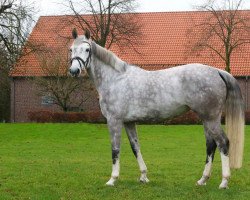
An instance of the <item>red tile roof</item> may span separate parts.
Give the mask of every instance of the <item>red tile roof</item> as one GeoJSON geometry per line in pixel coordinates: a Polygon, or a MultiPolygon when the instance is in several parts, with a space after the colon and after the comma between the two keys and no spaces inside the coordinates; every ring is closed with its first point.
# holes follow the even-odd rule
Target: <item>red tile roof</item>
{"type": "MultiPolygon", "coordinates": [[[[129,63],[135,64],[149,70],[155,70],[188,63],[203,63],[223,69],[225,64],[216,56],[211,56],[209,52],[204,52],[199,55],[188,54],[188,41],[187,32],[194,22],[196,23],[204,19],[209,14],[206,12],[159,12],[157,13],[140,13],[136,14],[140,20],[142,27],[142,31],[143,35],[141,44],[135,48],[141,53],[139,54],[130,49],[121,50],[114,45],[110,49],[121,58],[129,63]]],[[[65,40],[66,37],[71,37],[72,25],[65,24],[65,19],[69,19],[73,16],[44,16],[39,19],[30,36],[29,41],[44,46],[49,49],[56,47],[60,47],[62,51],[67,52],[69,45],[69,40],[66,45],[65,40]]],[[[44,74],[39,65],[37,57],[34,53],[30,53],[19,60],[11,75],[14,76],[42,76],[44,74]]],[[[250,53],[250,44],[244,46],[241,50],[233,54],[231,62],[231,71],[234,76],[250,76],[250,61],[249,57],[250,53]]],[[[246,15],[250,16],[250,11],[242,11],[246,15]]]]}

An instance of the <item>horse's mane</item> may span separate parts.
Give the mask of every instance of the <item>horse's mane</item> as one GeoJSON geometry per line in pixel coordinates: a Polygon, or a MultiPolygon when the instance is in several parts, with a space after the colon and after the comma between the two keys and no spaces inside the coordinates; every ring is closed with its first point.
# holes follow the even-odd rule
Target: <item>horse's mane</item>
{"type": "Polygon", "coordinates": [[[106,64],[109,65],[117,71],[119,72],[123,72],[127,70],[126,69],[127,63],[122,60],[118,57],[112,52],[100,46],[94,42],[92,40],[92,53],[100,60],[106,64]]]}

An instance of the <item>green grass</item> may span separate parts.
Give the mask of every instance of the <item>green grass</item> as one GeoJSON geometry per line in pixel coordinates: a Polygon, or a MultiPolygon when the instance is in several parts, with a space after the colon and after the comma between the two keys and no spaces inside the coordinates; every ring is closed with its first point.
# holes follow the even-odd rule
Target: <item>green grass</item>
{"type": "Polygon", "coordinates": [[[70,199],[75,200],[124,199],[128,200],[135,199],[207,199],[250,199],[250,125],[246,129],[246,137],[244,163],[243,169],[232,171],[232,177],[230,181],[229,190],[218,190],[221,178],[221,166],[218,151],[216,155],[211,179],[205,187],[198,187],[194,184],[202,176],[205,160],[205,141],[202,126],[160,126],[144,125],[138,126],[139,137],[143,156],[149,171],[148,176],[150,183],[141,185],[138,181],[140,173],[135,159],[130,148],[128,140],[124,132],[122,137],[121,170],[120,178],[115,187],[105,187],[105,182],[109,179],[111,171],[111,151],[109,135],[106,125],[84,124],[0,124],[0,199],[18,199],[57,200],[70,199]]]}

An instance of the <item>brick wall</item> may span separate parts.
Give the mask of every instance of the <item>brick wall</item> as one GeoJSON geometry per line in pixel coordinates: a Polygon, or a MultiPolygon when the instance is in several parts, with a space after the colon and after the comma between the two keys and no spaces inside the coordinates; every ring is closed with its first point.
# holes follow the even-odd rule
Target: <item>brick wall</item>
{"type": "MultiPolygon", "coordinates": [[[[60,111],[59,107],[55,105],[42,105],[42,98],[37,95],[37,90],[36,85],[32,79],[22,78],[13,78],[11,85],[11,122],[29,122],[28,115],[28,111],[41,110],[60,111]]],[[[81,109],[85,111],[95,111],[100,110],[99,105],[97,93],[93,90],[85,94],[89,97],[87,101],[82,105],[81,109]]],[[[250,112],[250,79],[246,79],[246,77],[239,77],[237,79],[239,83],[240,87],[242,91],[243,97],[246,103],[246,109],[250,112]]],[[[91,80],[86,80],[89,81],[91,80]]]]}
{"type": "Polygon", "coordinates": [[[238,77],[237,80],[240,86],[244,100],[245,102],[247,112],[248,111],[250,111],[250,76],[249,78],[247,77],[238,77]]]}
{"type": "MultiPolygon", "coordinates": [[[[17,77],[19,78],[13,78],[11,84],[11,121],[14,122],[29,122],[28,115],[30,111],[40,110],[61,111],[60,107],[56,105],[42,105],[42,97],[38,95],[37,85],[35,83],[33,79],[29,78],[21,78],[17,77]]],[[[93,90],[92,90],[85,94],[90,98],[87,98],[86,102],[81,106],[81,110],[86,111],[95,111],[100,109],[99,106],[98,98],[97,93],[93,90]]],[[[85,80],[88,81],[90,80],[85,80]]]]}

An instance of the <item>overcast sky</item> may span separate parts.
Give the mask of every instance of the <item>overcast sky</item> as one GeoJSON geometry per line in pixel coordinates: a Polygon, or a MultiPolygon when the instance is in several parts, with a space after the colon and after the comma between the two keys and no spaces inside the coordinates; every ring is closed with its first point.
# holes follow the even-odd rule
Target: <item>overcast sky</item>
{"type": "MultiPolygon", "coordinates": [[[[185,11],[194,10],[194,5],[202,4],[201,3],[205,1],[203,0],[136,0],[139,4],[138,12],[150,12],[171,11],[185,11]]],[[[65,8],[62,4],[66,0],[33,0],[36,4],[36,5],[40,11],[37,16],[44,15],[60,15],[67,14],[65,8]]],[[[250,0],[245,0],[244,7],[246,9],[250,9],[250,0]]]]}
{"type": "MultiPolygon", "coordinates": [[[[169,11],[177,11],[192,10],[194,4],[200,3],[202,1],[200,0],[137,0],[137,1],[139,5],[138,12],[148,12],[169,11]]],[[[36,3],[40,10],[40,15],[53,15],[64,14],[65,12],[65,7],[61,4],[65,1],[63,0],[35,0],[36,3]]]]}

